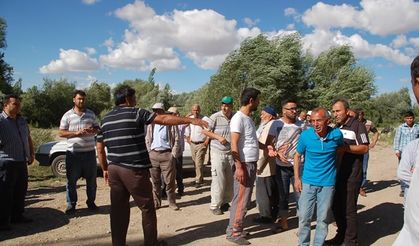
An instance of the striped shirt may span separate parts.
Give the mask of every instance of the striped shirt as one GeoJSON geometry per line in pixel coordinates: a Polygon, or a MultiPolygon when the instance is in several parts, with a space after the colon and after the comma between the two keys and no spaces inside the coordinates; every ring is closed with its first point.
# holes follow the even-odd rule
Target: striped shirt
{"type": "Polygon", "coordinates": [[[26,120],[22,117],[18,115],[15,120],[11,118],[3,111],[0,115],[0,145],[1,159],[5,159],[17,161],[26,161],[30,160],[30,155],[29,142],[28,140],[30,132],[26,120]]]}
{"type": "Polygon", "coordinates": [[[394,150],[398,152],[402,152],[404,147],[410,142],[415,139],[419,137],[419,125],[415,124],[411,127],[410,127],[405,123],[404,123],[398,127],[395,134],[393,145],[394,150]]]}
{"type": "Polygon", "coordinates": [[[145,125],[152,123],[156,115],[153,113],[146,110],[132,107],[121,107],[117,106],[103,118],[101,125],[101,129],[97,136],[97,141],[104,143],[107,149],[107,158],[110,163],[130,168],[150,168],[151,165],[145,141],[145,125]]]}
{"type": "MultiPolygon", "coordinates": [[[[210,117],[208,121],[210,130],[226,139],[227,143],[223,145],[218,140],[214,139],[212,139],[210,144],[212,149],[216,149],[220,151],[231,151],[231,145],[230,147],[231,139],[230,126],[230,122],[231,118],[229,119],[224,115],[222,111],[219,111],[210,116],[210,117]]],[[[232,113],[231,117],[235,114],[233,113],[232,113]]]]}
{"type": "MultiPolygon", "coordinates": [[[[86,109],[80,116],[74,111],[74,107],[65,113],[62,118],[60,122],[60,129],[64,130],[73,131],[78,131],[87,128],[94,127],[98,126],[94,112],[88,109],[86,109]]],[[[67,150],[71,152],[82,152],[93,151],[95,148],[95,135],[88,135],[90,136],[73,137],[67,139],[67,150]]]]}

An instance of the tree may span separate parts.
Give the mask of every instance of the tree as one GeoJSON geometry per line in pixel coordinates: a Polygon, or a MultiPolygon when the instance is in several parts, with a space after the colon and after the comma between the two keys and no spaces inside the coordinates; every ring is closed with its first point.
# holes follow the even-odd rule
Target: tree
{"type": "Polygon", "coordinates": [[[112,105],[111,102],[111,90],[109,85],[105,83],[100,83],[96,81],[95,81],[86,89],[87,99],[87,104],[88,108],[92,110],[97,116],[100,116],[102,111],[110,109],[112,105]]]}
{"type": "Polygon", "coordinates": [[[0,91],[4,94],[8,94],[13,93],[13,89],[12,85],[13,79],[13,69],[9,64],[5,62],[4,57],[4,53],[2,50],[6,48],[7,45],[6,40],[6,31],[7,25],[5,20],[1,17],[0,18],[0,91]]]}

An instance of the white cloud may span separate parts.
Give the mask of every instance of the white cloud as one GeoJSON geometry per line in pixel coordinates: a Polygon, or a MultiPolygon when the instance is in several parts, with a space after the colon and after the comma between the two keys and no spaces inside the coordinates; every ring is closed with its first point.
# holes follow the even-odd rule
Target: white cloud
{"type": "Polygon", "coordinates": [[[83,3],[87,5],[92,5],[98,2],[100,2],[100,0],[82,0],[83,3]]]}
{"type": "Polygon", "coordinates": [[[407,45],[408,43],[407,39],[405,35],[399,35],[392,41],[391,45],[395,48],[399,48],[407,45]]]}
{"type": "Polygon", "coordinates": [[[85,49],[88,55],[92,55],[96,53],[96,49],[95,48],[87,47],[85,49]]]}
{"type": "Polygon", "coordinates": [[[308,50],[315,55],[317,55],[331,47],[342,45],[347,45],[351,46],[354,53],[358,58],[382,57],[389,61],[399,64],[404,65],[410,64],[411,58],[406,55],[402,53],[398,50],[382,44],[371,44],[366,40],[362,38],[359,34],[355,34],[350,36],[343,35],[340,31],[336,32],[332,32],[327,30],[315,30],[314,32],[303,37],[303,47],[308,50]]]}
{"type": "Polygon", "coordinates": [[[284,11],[284,15],[287,16],[293,16],[297,14],[297,11],[293,8],[286,8],[284,11]]]}
{"type": "Polygon", "coordinates": [[[99,67],[97,60],[90,57],[85,53],[78,50],[70,49],[68,50],[60,49],[59,59],[51,61],[48,65],[43,66],[39,69],[42,74],[55,73],[60,73],[70,71],[74,72],[77,71],[90,71],[98,69],[99,67]]]}
{"type": "Polygon", "coordinates": [[[416,47],[419,48],[419,38],[411,38],[409,39],[409,43],[410,43],[416,47]]]}
{"type": "Polygon", "coordinates": [[[288,24],[286,28],[286,30],[295,30],[295,24],[288,24]]]}
{"type": "Polygon", "coordinates": [[[256,26],[260,21],[260,19],[257,19],[253,20],[250,18],[246,17],[245,19],[244,17],[244,23],[250,28],[256,26]]]}
{"type": "Polygon", "coordinates": [[[365,30],[373,34],[380,35],[400,34],[415,30],[419,30],[419,3],[412,0],[362,0],[360,3],[361,9],[348,4],[336,5],[331,5],[320,2],[315,5],[304,13],[302,19],[304,23],[317,29],[327,30],[331,28],[353,28],[365,30]]]}

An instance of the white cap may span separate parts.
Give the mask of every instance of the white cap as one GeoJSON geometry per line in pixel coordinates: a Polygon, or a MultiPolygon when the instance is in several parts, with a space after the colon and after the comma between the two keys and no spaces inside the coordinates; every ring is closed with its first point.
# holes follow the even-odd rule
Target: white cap
{"type": "Polygon", "coordinates": [[[164,106],[163,103],[155,103],[152,107],[152,109],[160,109],[164,110],[164,106]]]}
{"type": "Polygon", "coordinates": [[[307,115],[311,115],[312,113],[311,109],[310,111],[307,112],[307,115]]]}
{"type": "Polygon", "coordinates": [[[178,111],[177,107],[170,107],[168,110],[168,112],[176,114],[178,113],[178,111]]]}

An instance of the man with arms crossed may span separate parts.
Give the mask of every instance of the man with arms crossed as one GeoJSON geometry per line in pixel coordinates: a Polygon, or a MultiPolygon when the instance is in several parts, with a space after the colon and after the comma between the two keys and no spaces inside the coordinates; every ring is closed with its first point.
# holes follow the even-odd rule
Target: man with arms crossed
{"type": "Polygon", "coordinates": [[[231,139],[231,148],[235,167],[233,188],[234,192],[232,203],[230,210],[230,215],[229,224],[226,230],[227,240],[239,245],[248,245],[251,243],[243,237],[243,224],[247,209],[247,205],[250,200],[252,191],[256,176],[256,162],[258,161],[259,149],[258,140],[256,134],[256,128],[254,123],[250,116],[252,112],[256,110],[259,104],[259,97],[260,91],[253,88],[245,88],[241,95],[241,106],[239,111],[235,113],[230,123],[231,139]]]}
{"type": "Polygon", "coordinates": [[[310,225],[314,209],[317,202],[317,222],[315,236],[313,245],[318,246],[322,246],[326,237],[328,232],[327,215],[330,210],[333,198],[335,182],[336,182],[336,169],[337,151],[338,147],[343,145],[343,140],[342,133],[337,129],[332,128],[328,126],[328,114],[326,109],[320,107],[312,110],[310,119],[312,127],[302,132],[299,140],[294,158],[294,171],[295,181],[294,185],[296,192],[301,192],[299,200],[299,234],[298,232],[299,241],[298,245],[304,246],[310,244],[310,225]],[[301,157],[303,154],[305,158],[303,175],[300,174],[301,157]]]}
{"type": "Polygon", "coordinates": [[[144,236],[144,245],[148,246],[153,245],[159,245],[157,238],[157,221],[153,198],[152,187],[149,169],[151,165],[145,142],[145,125],[153,123],[164,125],[195,124],[199,125],[203,127],[208,127],[207,123],[199,119],[179,117],[168,115],[157,115],[144,109],[136,108],[136,103],[135,90],[128,86],[124,85],[117,89],[114,95],[116,107],[104,117],[101,125],[101,129],[97,137],[97,146],[98,158],[103,170],[104,180],[110,186],[111,208],[110,214],[112,242],[113,246],[125,246],[130,214],[130,196],[132,196],[136,204],[142,210],[142,221],[144,236]],[[106,159],[105,147],[106,145],[108,159],[106,159]]]}

